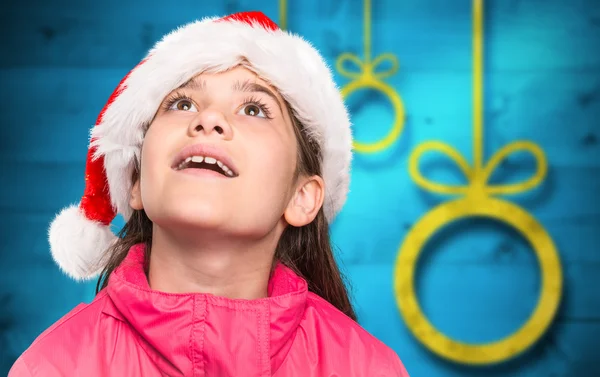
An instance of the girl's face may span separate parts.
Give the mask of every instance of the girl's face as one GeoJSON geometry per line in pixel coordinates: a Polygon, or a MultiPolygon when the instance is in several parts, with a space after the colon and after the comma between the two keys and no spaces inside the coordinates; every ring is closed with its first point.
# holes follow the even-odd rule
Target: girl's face
{"type": "MultiPolygon", "coordinates": [[[[143,209],[155,225],[175,230],[192,231],[204,228],[219,233],[235,234],[254,238],[266,236],[278,224],[282,224],[282,215],[296,222],[307,205],[320,208],[322,201],[322,181],[317,177],[296,179],[297,145],[292,123],[284,102],[277,91],[246,68],[238,67],[222,73],[198,75],[165,98],[145,136],[142,152],[140,178],[135,184],[132,192],[131,205],[134,209],[143,209]]],[[[310,222],[313,218],[301,218],[299,223],[310,222]]]]}

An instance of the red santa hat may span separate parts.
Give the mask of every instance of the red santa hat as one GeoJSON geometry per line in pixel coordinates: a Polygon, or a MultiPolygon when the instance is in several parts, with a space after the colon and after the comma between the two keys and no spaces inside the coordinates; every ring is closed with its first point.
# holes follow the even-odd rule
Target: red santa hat
{"type": "Polygon", "coordinates": [[[107,249],[117,239],[110,229],[110,222],[120,213],[126,221],[132,213],[129,203],[135,161],[139,160],[144,133],[144,126],[149,124],[167,94],[201,72],[220,72],[242,64],[273,85],[290,105],[295,115],[322,149],[322,171],[325,184],[325,198],[324,209],[327,219],[331,222],[344,203],[348,192],[352,142],[349,116],[329,68],[317,50],[299,36],[280,30],[276,24],[260,12],[245,12],[222,18],[208,18],[188,24],[168,34],[151,49],[146,58],[125,76],[109,99],[92,130],[86,165],[84,194],[79,204],[66,208],[59,213],[50,226],[49,235],[52,256],[61,269],[74,279],[83,280],[97,276],[103,267],[100,263],[107,249]]]}

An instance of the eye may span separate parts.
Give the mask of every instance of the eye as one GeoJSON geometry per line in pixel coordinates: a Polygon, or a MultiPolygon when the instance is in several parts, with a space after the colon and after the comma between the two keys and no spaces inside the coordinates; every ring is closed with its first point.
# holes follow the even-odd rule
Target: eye
{"type": "Polygon", "coordinates": [[[237,114],[243,113],[243,115],[266,118],[267,117],[265,113],[261,107],[255,104],[246,104],[240,109],[240,113],[237,114]]]}
{"type": "Polygon", "coordinates": [[[180,99],[176,101],[169,107],[169,110],[173,110],[186,111],[196,112],[198,111],[194,104],[188,99],[180,99]]]}

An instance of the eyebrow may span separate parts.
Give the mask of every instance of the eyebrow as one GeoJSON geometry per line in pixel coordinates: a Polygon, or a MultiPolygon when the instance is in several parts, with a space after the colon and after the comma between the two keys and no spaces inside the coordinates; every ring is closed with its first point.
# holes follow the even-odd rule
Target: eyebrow
{"type": "MultiPolygon", "coordinates": [[[[283,110],[279,100],[272,90],[264,86],[257,83],[251,82],[249,79],[244,81],[236,81],[232,86],[232,90],[240,92],[251,93],[263,93],[271,97],[277,104],[282,114],[283,114],[283,110]]],[[[206,91],[207,89],[206,81],[198,78],[192,78],[180,86],[178,89],[187,89],[199,91],[206,91]]]]}
{"type": "Polygon", "coordinates": [[[201,91],[206,91],[206,82],[203,80],[199,80],[196,78],[192,78],[177,88],[180,89],[187,89],[201,91]]]}

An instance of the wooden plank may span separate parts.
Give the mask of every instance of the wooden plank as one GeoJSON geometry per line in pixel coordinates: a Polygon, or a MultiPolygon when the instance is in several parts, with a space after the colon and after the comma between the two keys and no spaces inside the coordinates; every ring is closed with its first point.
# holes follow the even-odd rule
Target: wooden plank
{"type": "Polygon", "coordinates": [[[5,215],[17,212],[34,213],[38,212],[45,213],[53,213],[70,204],[78,203],[83,193],[84,183],[85,162],[66,164],[50,160],[46,163],[12,163],[3,169],[3,181],[12,183],[0,188],[3,197],[0,201],[0,209],[5,215]]]}
{"type": "MultiPolygon", "coordinates": [[[[453,198],[426,193],[409,180],[406,160],[377,169],[355,160],[350,195],[346,205],[334,224],[332,230],[333,239],[348,263],[392,263],[407,232],[417,225],[420,218],[436,206],[453,198]]],[[[597,230],[600,225],[598,207],[590,204],[595,202],[600,183],[596,178],[600,173],[597,168],[558,167],[552,167],[550,178],[539,188],[526,195],[505,198],[510,202],[516,203],[538,219],[553,239],[562,258],[572,261],[599,261],[593,245],[598,244],[597,230]]],[[[445,234],[460,236],[462,241],[474,234],[475,238],[471,238],[472,247],[478,250],[485,248],[487,252],[467,253],[459,257],[455,254],[449,260],[462,260],[480,263],[486,260],[493,262],[493,256],[506,255],[502,250],[529,250],[519,235],[498,223],[492,222],[486,227],[483,223],[476,231],[460,225],[445,234]]],[[[431,176],[440,178],[434,171],[431,176]]]]}
{"type": "MultiPolygon", "coordinates": [[[[499,263],[495,265],[484,265],[427,263],[418,274],[417,281],[419,299],[424,310],[433,323],[446,333],[465,341],[490,341],[511,333],[521,326],[532,312],[540,294],[540,273],[537,266],[533,263],[528,266],[520,264],[499,263]]],[[[567,264],[563,265],[564,283],[564,294],[559,318],[575,321],[588,320],[600,320],[600,298],[596,295],[593,282],[600,268],[600,264],[567,264]]]]}
{"type": "MultiPolygon", "coordinates": [[[[512,73],[493,72],[486,76],[484,138],[486,159],[508,143],[519,140],[531,141],[541,146],[551,164],[568,165],[597,165],[600,160],[600,138],[594,125],[600,113],[599,98],[600,80],[590,73],[540,71],[533,73],[524,72],[512,73]]],[[[404,132],[399,143],[406,147],[404,154],[410,153],[418,143],[430,140],[440,140],[449,144],[471,159],[473,138],[471,78],[468,74],[458,75],[440,71],[395,76],[390,82],[404,101],[408,117],[404,132]]],[[[392,112],[387,100],[378,96],[370,100],[358,92],[356,98],[350,97],[349,102],[351,110],[354,102],[359,102],[353,114],[357,139],[367,142],[376,140],[384,135],[391,125],[392,112]],[[386,106],[371,110],[374,103],[382,102],[386,106]]]]}
{"type": "Polygon", "coordinates": [[[91,283],[76,283],[70,280],[54,267],[33,264],[26,266],[12,266],[4,269],[0,275],[0,300],[2,308],[0,315],[1,326],[0,331],[0,344],[2,351],[0,355],[0,368],[5,369],[6,373],[14,361],[33,341],[39,334],[71,310],[81,302],[90,302],[93,298],[95,285],[91,283]]]}
{"type": "MultiPolygon", "coordinates": [[[[437,70],[441,68],[456,71],[465,71],[469,70],[470,52],[470,15],[469,4],[457,3],[446,3],[434,0],[423,1],[416,6],[410,2],[396,3],[389,1],[372,1],[371,41],[373,57],[383,53],[393,53],[398,56],[402,73],[426,70],[437,70]],[[418,20],[414,17],[428,17],[424,23],[422,18],[418,20]]],[[[292,9],[290,20],[291,28],[315,44],[328,61],[334,62],[342,53],[349,52],[357,55],[362,59],[364,55],[364,18],[362,2],[351,1],[339,2],[326,2],[313,0],[305,2],[289,2],[292,9]],[[347,25],[355,25],[351,30],[347,25]]]]}
{"type": "MultiPolygon", "coordinates": [[[[484,265],[430,263],[418,271],[416,283],[418,299],[426,316],[438,330],[456,339],[468,342],[481,342],[497,340],[517,330],[531,314],[537,302],[540,293],[539,274],[535,266],[500,264],[494,266],[484,265]]],[[[403,332],[392,335],[381,324],[391,325],[397,321],[403,321],[396,303],[393,290],[393,270],[390,265],[351,265],[346,268],[361,322],[385,338],[400,336],[403,332]],[[375,306],[378,310],[372,311],[375,306]]],[[[594,323],[600,324],[600,300],[595,293],[593,282],[598,273],[599,265],[571,264],[564,267],[565,287],[557,322],[594,323]]]]}
{"type": "Polygon", "coordinates": [[[567,265],[564,269],[565,281],[564,308],[562,308],[561,317],[565,320],[580,322],[596,322],[600,325],[600,298],[597,293],[598,279],[600,268],[599,263],[582,263],[567,265]]]}
{"type": "Polygon", "coordinates": [[[103,70],[85,69],[10,69],[0,71],[0,80],[3,84],[0,90],[0,123],[13,126],[2,128],[0,140],[0,158],[5,161],[15,160],[69,162],[81,162],[85,160],[90,130],[93,126],[99,113],[111,94],[127,71],[123,69],[107,69],[103,70]]]}
{"type": "MultiPolygon", "coordinates": [[[[595,362],[594,366],[597,366],[597,357],[600,346],[600,325],[598,320],[578,320],[560,319],[555,326],[556,330],[556,334],[553,340],[556,346],[565,357],[569,359],[572,366],[573,375],[579,376],[580,374],[575,372],[579,371],[584,372],[586,364],[589,367],[593,365],[589,362],[595,362]]],[[[581,375],[587,375],[583,373],[581,375]]]]}
{"type": "MultiPolygon", "coordinates": [[[[474,368],[445,362],[429,352],[413,338],[401,319],[392,295],[392,285],[389,279],[391,267],[380,263],[379,265],[352,265],[348,269],[354,282],[354,296],[359,315],[359,320],[365,328],[394,349],[401,357],[411,375],[442,376],[502,376],[513,375],[537,377],[543,375],[551,375],[563,377],[576,375],[591,376],[584,368],[594,365],[600,338],[600,326],[598,322],[584,321],[559,317],[547,335],[521,357],[506,363],[492,367],[474,368]]],[[[495,314],[490,307],[490,314],[496,317],[471,317],[469,322],[464,315],[456,319],[454,312],[478,309],[484,311],[488,304],[499,305],[493,302],[499,292],[484,283],[473,284],[465,282],[463,291],[452,290],[440,282],[438,291],[431,301],[437,308],[437,314],[441,320],[445,314],[455,317],[454,326],[474,335],[479,331],[490,332],[489,327],[497,327],[500,315],[510,319],[512,307],[510,304],[495,314]],[[473,285],[479,285],[481,291],[487,290],[488,294],[469,298],[465,292],[474,290],[473,285]],[[446,300],[443,292],[450,294],[451,298],[446,300]],[[452,301],[446,305],[441,300],[452,301]],[[476,298],[483,300],[476,304],[476,298]]],[[[500,299],[518,299],[520,290],[500,297],[500,299]]],[[[457,288],[455,280],[448,279],[443,282],[457,288]]],[[[469,278],[455,276],[460,280],[464,281],[469,278]]],[[[580,284],[575,289],[582,289],[580,284]]]]}
{"type": "Polygon", "coordinates": [[[2,237],[2,251],[0,254],[4,263],[13,267],[21,268],[39,266],[44,266],[48,268],[57,268],[54,263],[50,254],[47,233],[50,223],[55,215],[54,213],[20,213],[12,211],[2,211],[0,218],[0,228],[4,232],[10,233],[10,236],[2,237]]]}
{"type": "MultiPolygon", "coordinates": [[[[493,139],[493,146],[497,149],[511,141],[522,139],[534,141],[544,149],[550,164],[579,165],[595,165],[600,159],[600,146],[598,140],[598,131],[595,126],[596,120],[600,114],[600,81],[597,74],[590,72],[556,75],[549,71],[516,75],[491,74],[487,80],[488,102],[492,104],[488,111],[486,131],[487,137],[493,139]]],[[[600,73],[597,67],[595,72],[600,73]]]]}
{"type": "MultiPolygon", "coordinates": [[[[0,34],[0,44],[8,53],[0,53],[0,68],[45,65],[79,67],[133,67],[162,35],[182,24],[200,18],[256,8],[250,0],[221,2],[198,3],[188,0],[175,7],[161,3],[146,7],[142,13],[134,3],[111,1],[103,2],[103,6],[69,1],[58,4],[36,4],[33,13],[25,3],[16,3],[4,12],[0,20],[7,30],[0,34]],[[24,20],[17,25],[9,21],[15,19],[24,20]]],[[[530,2],[525,6],[509,2],[505,6],[491,1],[486,14],[487,27],[486,38],[489,54],[489,69],[510,71],[550,69],[555,70],[579,70],[597,66],[600,56],[592,52],[600,42],[593,16],[587,14],[592,4],[584,2],[562,2],[555,0],[548,3],[530,2]]],[[[415,3],[410,2],[396,3],[389,0],[382,3],[376,1],[373,7],[373,53],[391,52],[398,54],[402,62],[402,72],[446,69],[470,72],[471,40],[470,2],[450,3],[437,0],[415,3]]],[[[361,3],[311,0],[304,2],[289,1],[288,17],[290,28],[314,43],[331,62],[345,50],[362,54],[363,15],[361,3]],[[347,28],[347,24],[358,25],[351,30],[347,28]]],[[[265,3],[260,9],[276,20],[278,16],[278,1],[272,0],[265,3]]]]}
{"type": "MultiPolygon", "coordinates": [[[[145,2],[143,12],[137,3],[110,0],[103,2],[102,5],[64,0],[53,4],[41,2],[26,5],[16,2],[2,12],[0,16],[0,24],[4,26],[0,38],[0,67],[62,66],[77,67],[125,67],[132,68],[162,36],[183,24],[207,17],[213,17],[256,8],[254,2],[247,0],[200,2],[188,0],[179,2],[176,6],[157,1],[145,2]],[[19,20],[18,24],[11,20],[19,20]]],[[[275,19],[278,15],[277,2],[273,0],[272,4],[265,4],[262,10],[275,19]]]]}
{"type": "MultiPolygon", "coordinates": [[[[3,263],[9,266],[23,268],[29,266],[45,266],[51,268],[57,268],[52,259],[49,248],[49,244],[47,234],[51,222],[59,211],[58,207],[55,212],[28,212],[2,211],[0,218],[0,230],[9,234],[1,238],[1,246],[0,253],[3,263]]],[[[113,230],[116,234],[123,225],[123,219],[119,216],[113,222],[113,230]]]]}
{"type": "MultiPolygon", "coordinates": [[[[536,257],[529,243],[513,229],[491,220],[474,218],[452,225],[436,233],[429,241],[421,252],[423,260],[431,258],[440,263],[457,265],[466,264],[472,265],[493,266],[499,263],[529,266],[536,261],[536,257]]],[[[357,219],[352,223],[336,224],[333,239],[339,249],[339,256],[348,264],[394,263],[398,255],[400,247],[405,241],[407,223],[386,221],[384,226],[376,233],[370,233],[373,241],[348,236],[361,227],[357,219]]],[[[579,221],[572,218],[549,220],[542,223],[555,244],[561,262],[566,264],[577,263],[600,263],[600,255],[592,245],[599,245],[600,218],[596,216],[579,221]]],[[[362,223],[376,221],[374,216],[364,215],[362,223]]],[[[361,232],[376,232],[369,227],[365,231],[364,226],[361,232]]]]}
{"type": "MultiPolygon", "coordinates": [[[[485,32],[486,68],[492,71],[583,70],[599,66],[600,56],[594,52],[600,43],[600,34],[596,32],[598,14],[589,14],[596,9],[592,0],[573,2],[566,2],[558,0],[538,1],[488,1],[485,5],[485,32]]],[[[387,0],[374,9],[373,34],[375,54],[386,51],[394,51],[400,58],[403,73],[448,69],[471,71],[471,2],[444,2],[435,0],[397,3],[387,0]]],[[[339,43],[343,49],[353,45],[355,50],[361,48],[357,36],[361,29],[341,34],[339,43]]],[[[354,24],[362,25],[362,8],[354,3],[355,13],[350,16],[354,24]]]]}

